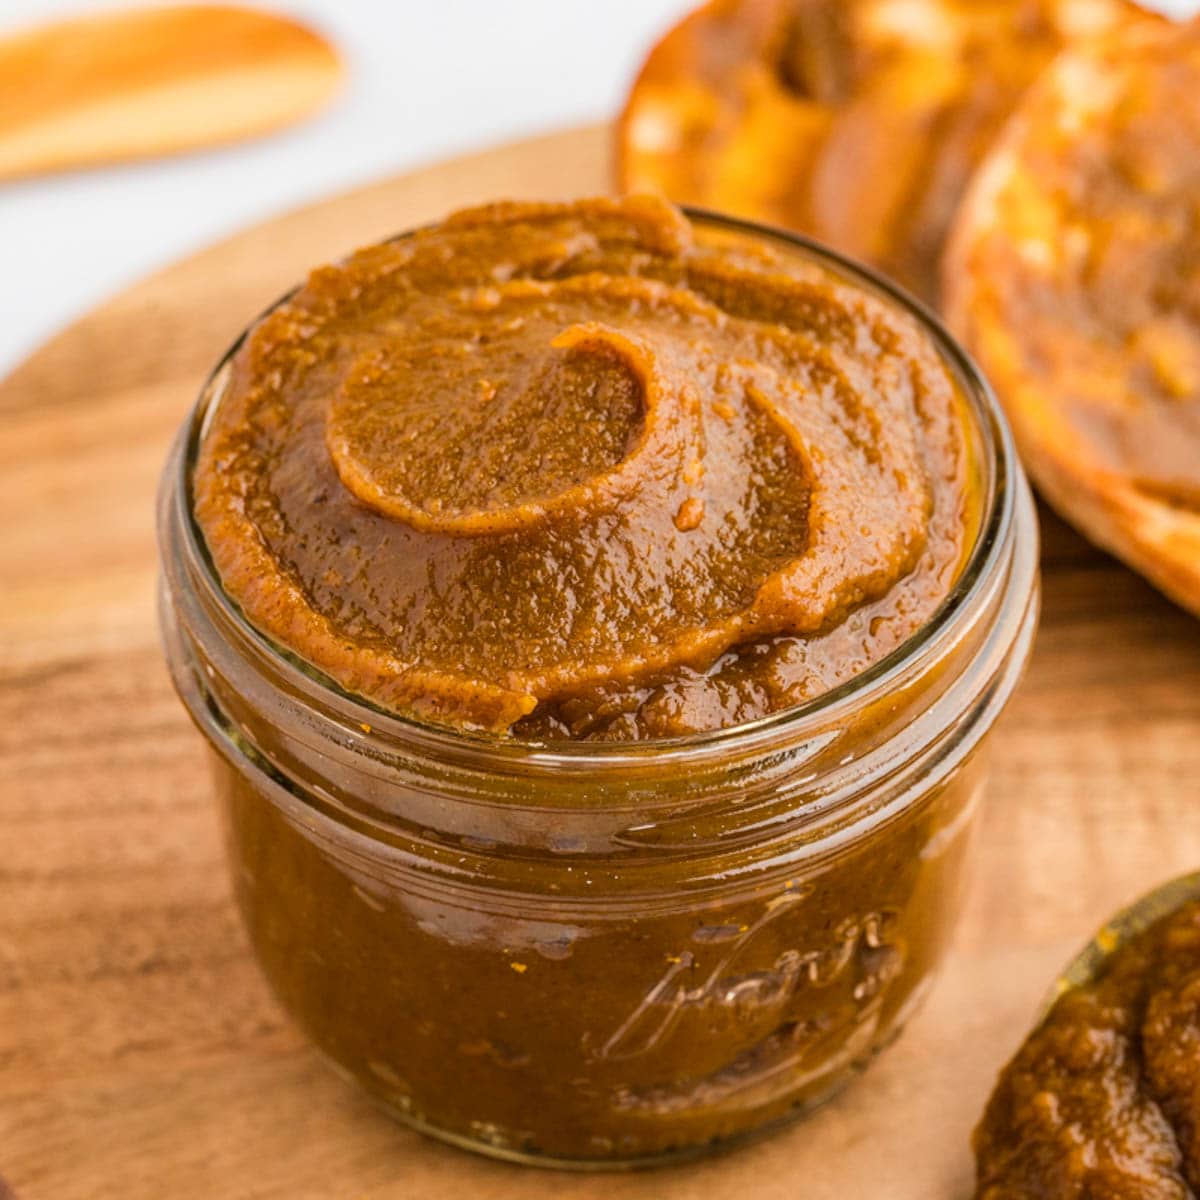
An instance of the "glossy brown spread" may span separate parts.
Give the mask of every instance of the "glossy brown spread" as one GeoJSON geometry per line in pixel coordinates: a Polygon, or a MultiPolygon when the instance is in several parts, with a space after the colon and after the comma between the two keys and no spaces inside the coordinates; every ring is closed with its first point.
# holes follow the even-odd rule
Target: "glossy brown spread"
{"type": "Polygon", "coordinates": [[[212,413],[193,476],[195,512],[224,586],[259,628],[354,692],[418,718],[539,738],[665,736],[732,725],[804,700],[848,679],[895,648],[928,619],[953,584],[976,527],[973,472],[957,386],[926,334],[901,308],[818,267],[781,243],[692,223],[663,201],[637,198],[561,205],[502,204],[457,214],[442,223],[315,271],[303,288],[259,322],[233,360],[228,385],[212,413]]]}
{"type": "Polygon", "coordinates": [[[1162,920],[1116,951],[1100,979],[1065,993],[1002,1074],[976,1135],[979,1200],[1081,1200],[1090,1197],[1118,1200],[1188,1200],[1200,1191],[1200,901],[1162,920]]]}
{"type": "MultiPolygon", "coordinates": [[[[746,793],[746,773],[726,769],[728,786],[695,815],[696,766],[683,766],[673,778],[640,774],[636,762],[622,781],[590,784],[613,807],[611,821],[584,802],[565,812],[554,782],[542,780],[525,810],[489,776],[466,799],[401,783],[387,792],[396,808],[435,824],[446,815],[469,835],[430,837],[425,847],[391,829],[386,843],[355,832],[342,840],[305,806],[299,819],[284,810],[267,784],[219,757],[215,765],[237,896],[258,961],[283,1006],[331,1060],[401,1117],[488,1151],[586,1163],[655,1162],[727,1144],[812,1108],[850,1080],[902,1028],[947,952],[961,893],[969,828],[980,786],[978,759],[868,831],[854,831],[820,853],[764,863],[761,830],[773,824],[746,793]],[[434,854],[451,867],[443,875],[423,856],[434,854]]],[[[863,743],[860,713],[814,772],[863,743]]],[[[914,715],[901,699],[898,723],[914,715]]]]}

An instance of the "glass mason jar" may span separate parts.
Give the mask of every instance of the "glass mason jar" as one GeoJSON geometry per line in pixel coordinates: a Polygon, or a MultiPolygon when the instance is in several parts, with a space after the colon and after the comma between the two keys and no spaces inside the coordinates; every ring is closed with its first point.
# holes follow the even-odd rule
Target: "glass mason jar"
{"type": "MultiPolygon", "coordinates": [[[[1007,427],[984,381],[933,318],[883,281],[801,238],[785,238],[794,252],[915,313],[957,377],[966,398],[983,499],[978,533],[963,575],[931,621],[898,650],[832,693],[749,724],[665,742],[533,745],[424,727],[349,695],[249,626],[216,577],[190,509],[190,472],[209,409],[220,399],[236,344],[211,376],[167,463],[160,497],[161,611],[167,657],[177,690],[208,743],[238,905],[260,966],[281,1003],[329,1059],[400,1119],[438,1137],[497,1157],[572,1167],[648,1165],[726,1144],[813,1108],[847,1082],[897,1033],[927,991],[954,927],[983,773],[980,745],[1010,695],[1029,653],[1037,614],[1037,533],[1033,506],[1007,427]]],[[[782,238],[740,223],[692,214],[720,228],[782,238]]]]}

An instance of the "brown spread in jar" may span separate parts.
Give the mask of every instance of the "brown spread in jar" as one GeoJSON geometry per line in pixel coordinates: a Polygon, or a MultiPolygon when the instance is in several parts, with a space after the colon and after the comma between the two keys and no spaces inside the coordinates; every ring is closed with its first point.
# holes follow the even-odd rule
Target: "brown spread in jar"
{"type": "Polygon", "coordinates": [[[1200,902],[1193,902],[1156,923],[1115,952],[1100,979],[1067,991],[1003,1072],[975,1138],[979,1200],[1064,1200],[1091,1196],[1117,1200],[1189,1200],[1200,1188],[1200,902]]]}
{"type": "Polygon", "coordinates": [[[692,222],[662,200],[635,198],[548,205],[500,204],[471,211],[313,272],[305,286],[261,321],[234,358],[228,383],[211,417],[193,475],[195,513],[224,586],[260,630],[352,691],[396,711],[456,727],[508,731],[529,739],[658,737],[725,727],[798,703],[847,680],[894,649],[930,618],[955,581],[977,525],[974,471],[957,385],[926,333],[896,306],[764,239],[692,222]]]}
{"type": "Polygon", "coordinates": [[[883,286],[815,246],[711,216],[688,218],[661,200],[633,200],[477,209],[319,271],[252,329],[211,377],[171,461],[164,507],[164,634],[174,681],[209,745],[237,901],[256,957],[279,1002],[330,1060],[400,1119],[458,1144],[520,1161],[587,1167],[662,1163],[730,1144],[811,1110],[852,1079],[912,1016],[949,948],[985,766],[981,743],[1014,686],[1029,649],[1037,605],[1035,516],[1018,466],[984,384],[935,324],[883,286]],[[846,682],[833,704],[793,708],[760,725],[735,726],[846,682]],[[279,650],[319,669],[283,670],[279,650]],[[387,720],[378,705],[424,720],[387,720]]]}

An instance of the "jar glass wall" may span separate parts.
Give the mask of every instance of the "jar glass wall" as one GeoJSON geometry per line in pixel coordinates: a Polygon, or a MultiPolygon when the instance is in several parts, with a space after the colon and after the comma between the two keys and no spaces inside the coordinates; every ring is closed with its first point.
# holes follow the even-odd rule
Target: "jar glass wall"
{"type": "MultiPolygon", "coordinates": [[[[258,961],[281,1002],[325,1054],[399,1117],[435,1135],[500,1156],[582,1167],[656,1163],[735,1140],[811,1108],[843,1084],[901,1029],[943,959],[957,912],[983,773],[981,745],[1026,661],[1036,618],[1037,524],[1007,430],[984,383],[930,316],[914,308],[966,395],[984,503],[976,544],[958,583],[930,623],[891,656],[817,701],[730,729],[663,742],[535,745],[444,731],[393,716],[347,694],[256,632],[221,589],[190,511],[189,471],[207,414],[226,383],[228,356],[213,375],[167,466],[160,504],[163,630],[175,684],[210,746],[238,902],[258,961]]],[[[787,245],[894,304],[911,305],[882,282],[801,239],[787,245]]],[[[747,226],[704,216],[705,223],[745,234],[747,226]]]]}

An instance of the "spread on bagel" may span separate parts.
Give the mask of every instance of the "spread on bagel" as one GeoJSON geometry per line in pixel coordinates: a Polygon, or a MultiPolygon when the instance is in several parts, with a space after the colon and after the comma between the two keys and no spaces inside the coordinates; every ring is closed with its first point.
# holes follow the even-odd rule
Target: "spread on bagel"
{"type": "Polygon", "coordinates": [[[1177,26],[1149,20],[1060,56],[1029,94],[989,156],[968,194],[948,248],[944,291],[948,320],[979,361],[1009,414],[1026,465],[1048,499],[1088,535],[1129,562],[1179,602],[1200,611],[1200,22],[1177,26]]]}
{"type": "Polygon", "coordinates": [[[617,171],[619,185],[628,190],[658,190],[672,199],[803,231],[879,268],[928,301],[937,301],[938,265],[944,238],[973,171],[1027,87],[1063,47],[1119,26],[1142,11],[1128,0],[710,0],[669,31],[649,55],[631,92],[618,128],[617,171]]]}

